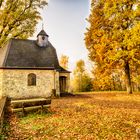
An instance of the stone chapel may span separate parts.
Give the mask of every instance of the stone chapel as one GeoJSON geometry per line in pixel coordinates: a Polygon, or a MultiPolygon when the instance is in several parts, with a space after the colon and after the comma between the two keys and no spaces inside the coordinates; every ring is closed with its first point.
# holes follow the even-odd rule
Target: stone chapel
{"type": "Polygon", "coordinates": [[[49,97],[53,94],[57,95],[55,96],[60,96],[60,93],[64,93],[69,92],[70,80],[70,72],[66,70],[59,65],[59,63],[57,55],[56,50],[48,40],[48,36],[46,32],[42,29],[37,36],[37,40],[19,39],[14,39],[14,38],[9,40],[6,45],[0,48],[0,98],[4,96],[7,96],[13,99],[27,99],[25,98],[49,97]]]}

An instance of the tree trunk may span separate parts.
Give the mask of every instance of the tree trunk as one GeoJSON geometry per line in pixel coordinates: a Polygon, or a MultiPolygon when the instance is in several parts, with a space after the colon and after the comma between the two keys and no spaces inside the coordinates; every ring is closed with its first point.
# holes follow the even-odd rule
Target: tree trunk
{"type": "Polygon", "coordinates": [[[123,89],[122,83],[120,77],[119,78],[119,90],[122,91],[123,89]]]}
{"type": "Polygon", "coordinates": [[[127,92],[130,94],[132,94],[132,87],[131,80],[130,71],[129,62],[127,62],[129,61],[125,62],[125,70],[126,84],[127,92]]]}

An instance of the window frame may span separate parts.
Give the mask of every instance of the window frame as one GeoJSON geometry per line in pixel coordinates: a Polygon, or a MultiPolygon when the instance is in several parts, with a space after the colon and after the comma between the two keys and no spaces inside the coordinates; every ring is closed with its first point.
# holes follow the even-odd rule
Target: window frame
{"type": "Polygon", "coordinates": [[[28,86],[36,86],[36,74],[33,73],[29,73],[27,77],[28,77],[27,81],[28,83],[27,82],[28,86]]]}

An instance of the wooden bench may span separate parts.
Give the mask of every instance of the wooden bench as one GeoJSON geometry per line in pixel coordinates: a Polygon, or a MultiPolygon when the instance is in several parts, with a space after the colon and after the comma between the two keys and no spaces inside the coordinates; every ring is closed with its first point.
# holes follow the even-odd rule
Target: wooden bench
{"type": "Polygon", "coordinates": [[[15,100],[11,100],[11,108],[12,112],[24,112],[22,113],[29,112],[31,110],[41,109],[42,110],[46,108],[49,108],[51,104],[51,98],[33,98],[29,99],[23,99],[15,100]]]}
{"type": "Polygon", "coordinates": [[[4,98],[0,99],[0,134],[2,131],[3,126],[4,116],[5,108],[7,97],[2,97],[4,98]]]}

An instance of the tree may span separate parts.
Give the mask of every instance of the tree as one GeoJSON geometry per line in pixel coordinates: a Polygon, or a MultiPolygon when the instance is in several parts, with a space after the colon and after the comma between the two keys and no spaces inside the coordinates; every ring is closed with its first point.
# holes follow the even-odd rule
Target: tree
{"type": "Polygon", "coordinates": [[[79,60],[78,62],[77,60],[76,67],[74,70],[74,79],[72,83],[73,83],[72,86],[73,84],[73,89],[76,91],[81,91],[79,92],[86,91],[90,91],[92,88],[92,80],[87,72],[86,73],[85,66],[85,62],[83,60],[79,60]]]}
{"type": "Polygon", "coordinates": [[[111,74],[106,74],[108,73],[104,72],[97,67],[94,67],[93,71],[92,72],[94,76],[93,81],[93,85],[94,89],[92,90],[98,90],[96,91],[104,90],[108,90],[112,91],[117,90],[119,91],[126,90],[123,80],[123,71],[118,70],[114,69],[111,74]]]}
{"type": "Polygon", "coordinates": [[[39,8],[41,8],[47,4],[48,3],[44,0],[0,0],[0,47],[10,38],[14,37],[15,38],[21,38],[25,39],[29,37],[34,33],[35,29],[35,27],[39,19],[41,19],[40,13],[38,11],[39,8]]]}
{"type": "Polygon", "coordinates": [[[60,64],[63,68],[68,69],[68,63],[69,57],[65,55],[62,55],[60,58],[60,64]]]}
{"type": "Polygon", "coordinates": [[[111,75],[113,69],[119,69],[124,71],[126,79],[125,84],[126,82],[127,91],[128,93],[132,93],[131,75],[131,68],[132,66],[140,63],[140,1],[138,0],[104,0],[92,0],[91,11],[88,21],[90,23],[90,27],[88,28],[86,33],[85,36],[85,40],[86,46],[89,52],[89,55],[90,59],[96,63],[98,69],[104,73],[111,75]]]}

